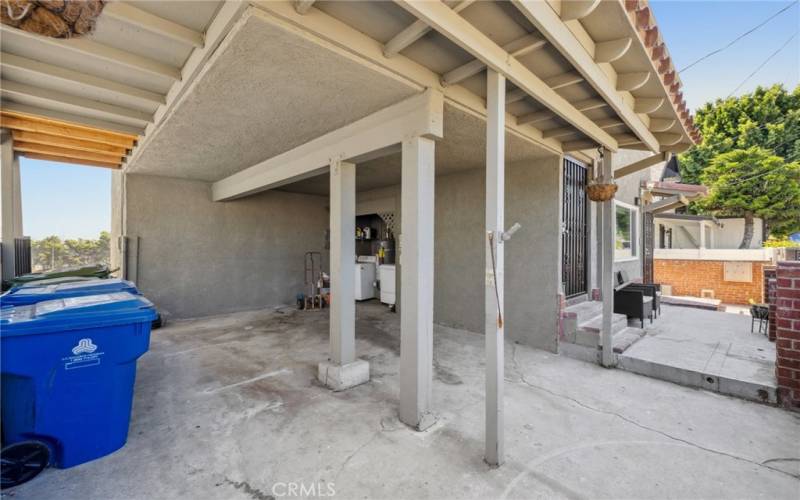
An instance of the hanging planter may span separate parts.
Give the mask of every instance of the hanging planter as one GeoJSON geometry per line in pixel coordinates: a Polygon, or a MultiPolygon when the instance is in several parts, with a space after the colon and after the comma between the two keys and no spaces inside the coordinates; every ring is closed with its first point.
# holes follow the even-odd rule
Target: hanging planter
{"type": "Polygon", "coordinates": [[[616,192],[619,186],[612,181],[606,183],[602,176],[589,183],[585,188],[589,199],[595,202],[601,202],[608,201],[614,198],[616,192]]]}
{"type": "Polygon", "coordinates": [[[29,32],[53,38],[70,38],[88,35],[94,28],[96,20],[103,10],[105,0],[0,0],[0,21],[4,24],[29,32]]]}

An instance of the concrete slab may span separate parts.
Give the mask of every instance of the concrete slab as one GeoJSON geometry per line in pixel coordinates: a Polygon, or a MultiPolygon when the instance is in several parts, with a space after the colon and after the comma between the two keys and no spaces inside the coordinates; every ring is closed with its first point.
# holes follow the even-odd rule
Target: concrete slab
{"type": "Polygon", "coordinates": [[[371,366],[371,381],[346,391],[332,392],[317,382],[317,362],[328,354],[328,322],[325,313],[284,310],[249,312],[191,321],[177,321],[153,333],[151,349],[139,362],[133,417],[127,446],[108,457],[67,470],[48,470],[33,481],[10,492],[15,499],[76,498],[132,499],[175,498],[263,499],[305,495],[344,498],[746,498],[796,499],[800,482],[800,420],[795,413],[573,360],[515,344],[506,344],[506,464],[494,470],[482,462],[484,405],[483,336],[444,327],[435,328],[433,406],[439,420],[425,432],[416,432],[398,421],[399,318],[375,303],[363,303],[357,309],[357,351],[371,366]]]}
{"type": "Polygon", "coordinates": [[[662,305],[662,316],[652,325],[646,327],[646,336],[626,351],[619,357],[619,366],[624,369],[660,379],[762,402],[776,403],[776,382],[774,372],[775,346],[762,334],[750,333],[750,316],[666,305],[662,305]]]}

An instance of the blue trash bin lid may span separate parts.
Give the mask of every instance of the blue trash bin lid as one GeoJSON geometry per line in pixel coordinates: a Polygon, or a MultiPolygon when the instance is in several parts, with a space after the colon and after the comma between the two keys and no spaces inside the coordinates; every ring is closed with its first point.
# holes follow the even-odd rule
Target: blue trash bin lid
{"type": "Polygon", "coordinates": [[[155,306],[145,297],[127,292],[116,292],[107,294],[89,295],[44,301],[29,305],[4,307],[0,312],[0,336],[4,337],[49,333],[79,329],[103,327],[140,322],[152,322],[157,316],[155,306]]]}
{"type": "Polygon", "coordinates": [[[0,305],[4,306],[13,305],[25,305],[53,299],[118,292],[128,292],[134,294],[140,293],[132,282],[120,279],[110,279],[102,280],[98,279],[89,281],[65,282],[35,286],[34,282],[0,296],[0,305]]]}
{"type": "Polygon", "coordinates": [[[11,287],[7,293],[12,293],[20,289],[36,287],[65,283],[76,282],[98,281],[102,279],[97,277],[75,276],[68,276],[64,277],[46,279],[19,284],[11,287]]]}

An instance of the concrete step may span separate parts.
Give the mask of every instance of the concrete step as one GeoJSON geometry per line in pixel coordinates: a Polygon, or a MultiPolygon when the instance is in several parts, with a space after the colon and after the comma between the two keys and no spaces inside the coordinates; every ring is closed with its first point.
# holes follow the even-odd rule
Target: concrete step
{"type": "MultiPolygon", "coordinates": [[[[584,332],[576,337],[577,342],[570,342],[564,341],[559,343],[559,354],[578,360],[599,364],[602,356],[602,339],[595,333],[584,332]]],[[[626,327],[614,334],[613,339],[614,364],[616,365],[617,355],[622,353],[642,338],[646,333],[642,328],[626,327]]]]}
{"type": "Polygon", "coordinates": [[[588,301],[567,307],[565,311],[576,318],[579,325],[588,321],[597,316],[602,314],[602,302],[596,301],[588,301]]]}
{"type": "MultiPolygon", "coordinates": [[[[588,321],[582,323],[578,322],[578,329],[581,330],[581,329],[598,333],[602,327],[602,314],[592,318],[588,321]]],[[[612,334],[620,331],[627,327],[627,317],[624,315],[615,313],[612,317],[612,334]]]]}
{"type": "MultiPolygon", "coordinates": [[[[644,329],[633,327],[627,327],[613,335],[612,341],[613,351],[618,354],[622,353],[631,346],[642,338],[646,333],[644,329]]],[[[602,347],[602,338],[599,343],[602,347]]]]}
{"type": "MultiPolygon", "coordinates": [[[[578,326],[573,335],[567,335],[565,339],[567,342],[590,347],[595,347],[600,345],[600,331],[602,324],[602,316],[598,316],[590,321],[578,326]]],[[[623,315],[615,314],[612,319],[612,336],[627,328],[627,318],[623,315]]]]}

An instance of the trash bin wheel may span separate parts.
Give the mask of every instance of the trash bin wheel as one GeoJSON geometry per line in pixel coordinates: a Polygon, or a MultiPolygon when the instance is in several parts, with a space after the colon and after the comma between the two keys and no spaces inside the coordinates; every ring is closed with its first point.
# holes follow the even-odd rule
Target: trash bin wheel
{"type": "Polygon", "coordinates": [[[39,441],[23,441],[4,447],[0,452],[0,468],[1,472],[0,489],[11,488],[22,484],[34,478],[47,467],[50,457],[50,451],[46,444],[39,441]]]}

